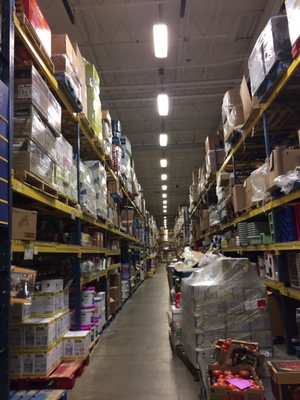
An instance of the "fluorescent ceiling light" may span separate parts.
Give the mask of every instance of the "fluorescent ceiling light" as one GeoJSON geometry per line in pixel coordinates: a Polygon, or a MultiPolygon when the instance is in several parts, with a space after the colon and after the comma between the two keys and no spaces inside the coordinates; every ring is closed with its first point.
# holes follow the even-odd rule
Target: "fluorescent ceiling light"
{"type": "Polygon", "coordinates": [[[167,210],[163,210],[163,213],[167,213],[167,210]]]}
{"type": "Polygon", "coordinates": [[[153,29],[154,49],[156,59],[157,58],[166,58],[168,54],[168,29],[166,25],[164,24],[154,24],[153,29]]]}
{"type": "Polygon", "coordinates": [[[165,191],[167,190],[167,185],[162,185],[162,190],[165,191]]]}
{"type": "Polygon", "coordinates": [[[167,174],[162,174],[161,176],[161,180],[164,181],[168,180],[167,179],[167,174]]]}
{"type": "Polygon", "coordinates": [[[162,198],[165,198],[163,199],[167,198],[167,194],[166,193],[162,193],[162,198]]]}
{"type": "Polygon", "coordinates": [[[167,166],[167,159],[160,159],[160,165],[162,168],[166,168],[167,166]]]}
{"type": "Polygon", "coordinates": [[[163,208],[167,208],[167,204],[166,206],[164,203],[163,208]]]}
{"type": "Polygon", "coordinates": [[[169,98],[167,94],[163,93],[162,93],[157,96],[157,102],[158,112],[160,116],[167,116],[169,112],[169,98]]]}
{"type": "Polygon", "coordinates": [[[168,135],[164,133],[162,134],[160,134],[159,139],[159,143],[161,147],[166,147],[168,143],[168,135]]]}
{"type": "Polygon", "coordinates": [[[167,204],[167,200],[163,200],[163,204],[167,204]]]}

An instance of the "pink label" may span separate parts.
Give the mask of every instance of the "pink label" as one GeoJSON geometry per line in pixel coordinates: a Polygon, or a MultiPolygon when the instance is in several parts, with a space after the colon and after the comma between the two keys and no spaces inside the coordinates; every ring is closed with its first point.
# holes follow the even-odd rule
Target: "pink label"
{"type": "Polygon", "coordinates": [[[253,386],[253,383],[249,382],[248,380],[236,378],[232,378],[234,379],[228,379],[225,381],[237,387],[238,389],[243,390],[247,389],[252,386],[253,386]]]}

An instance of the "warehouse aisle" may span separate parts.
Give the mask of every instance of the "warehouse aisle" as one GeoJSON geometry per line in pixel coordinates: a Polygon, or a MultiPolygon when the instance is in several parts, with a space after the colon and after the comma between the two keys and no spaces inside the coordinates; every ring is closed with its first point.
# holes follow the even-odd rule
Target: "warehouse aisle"
{"type": "Polygon", "coordinates": [[[193,378],[181,361],[172,352],[169,345],[167,316],[169,296],[167,278],[165,268],[160,267],[153,278],[146,280],[128,302],[111,325],[100,338],[101,342],[93,355],[89,366],[74,388],[69,394],[68,400],[176,400],[195,400],[199,398],[199,383],[194,382],[193,378]]]}

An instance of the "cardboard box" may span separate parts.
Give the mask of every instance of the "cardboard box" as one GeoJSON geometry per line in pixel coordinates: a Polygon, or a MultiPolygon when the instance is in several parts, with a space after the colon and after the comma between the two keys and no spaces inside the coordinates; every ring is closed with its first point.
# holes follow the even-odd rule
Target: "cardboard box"
{"type": "Polygon", "coordinates": [[[48,279],[46,280],[42,280],[41,291],[43,293],[50,293],[54,292],[61,291],[63,290],[63,286],[64,280],[62,279],[48,279]]]}
{"type": "Polygon", "coordinates": [[[37,216],[37,212],[35,211],[21,209],[17,208],[12,208],[12,240],[36,240],[37,216]]]}
{"type": "Polygon", "coordinates": [[[121,275],[119,273],[113,274],[111,272],[110,277],[110,283],[111,287],[120,287],[121,285],[121,275]]]}
{"type": "Polygon", "coordinates": [[[208,179],[211,175],[214,176],[219,169],[223,163],[225,156],[225,154],[224,149],[217,149],[219,150],[209,152],[206,156],[206,176],[208,179]]]}
{"type": "Polygon", "coordinates": [[[109,313],[110,315],[114,315],[116,311],[116,303],[114,299],[110,298],[109,301],[109,313]]]}
{"type": "Polygon", "coordinates": [[[62,54],[66,54],[73,67],[76,59],[76,54],[72,44],[67,34],[52,34],[52,42],[51,47],[52,51],[52,55],[62,54]]]}
{"type": "Polygon", "coordinates": [[[240,363],[238,364],[242,369],[244,365],[250,366],[254,368],[258,365],[260,358],[259,348],[259,344],[255,342],[236,340],[231,340],[231,343],[226,351],[222,349],[225,339],[221,339],[213,343],[214,351],[214,362],[221,366],[234,366],[231,364],[238,362],[238,360],[232,358],[232,355],[235,350],[238,350],[242,364],[240,363]],[[247,349],[244,349],[246,345],[247,349]]]}
{"type": "Polygon", "coordinates": [[[268,302],[270,310],[271,324],[271,328],[272,336],[275,337],[283,337],[285,334],[282,311],[281,300],[280,296],[269,291],[268,296],[268,302]]]}
{"type": "Polygon", "coordinates": [[[63,336],[63,359],[85,359],[89,355],[90,339],[90,331],[70,331],[63,336]]]}
{"type": "Polygon", "coordinates": [[[268,366],[271,379],[272,392],[277,400],[295,400],[299,399],[300,393],[299,387],[300,385],[300,361],[296,360],[280,360],[278,361],[269,361],[268,366]]]}
{"type": "Polygon", "coordinates": [[[232,187],[233,197],[234,212],[236,213],[244,210],[245,208],[246,210],[246,193],[245,188],[243,184],[238,184],[240,185],[235,185],[232,187]]]}
{"type": "Polygon", "coordinates": [[[200,228],[201,232],[202,232],[206,231],[209,227],[209,213],[207,209],[203,209],[205,210],[201,210],[200,221],[200,228]]]}
{"type": "Polygon", "coordinates": [[[40,40],[49,57],[51,57],[51,31],[47,22],[38,4],[37,0],[22,0],[24,1],[18,2],[17,6],[17,10],[24,12],[29,21],[40,40]]]}
{"type": "Polygon", "coordinates": [[[220,134],[220,131],[216,132],[207,136],[205,142],[205,146],[206,154],[210,152],[211,151],[213,151],[218,147],[223,145],[223,140],[224,136],[220,134]]]}
{"type": "Polygon", "coordinates": [[[208,399],[213,400],[223,400],[227,399],[248,400],[264,400],[264,390],[245,389],[245,390],[233,393],[233,391],[223,387],[214,387],[211,382],[211,374],[213,370],[230,370],[234,374],[238,374],[241,369],[245,370],[246,368],[250,372],[253,379],[258,386],[263,387],[262,383],[256,375],[254,370],[250,367],[227,367],[223,368],[218,365],[208,365],[207,378],[208,399]]]}
{"type": "Polygon", "coordinates": [[[268,173],[265,179],[265,190],[267,191],[275,189],[277,187],[274,183],[274,179],[281,175],[287,174],[289,171],[293,170],[298,166],[300,166],[300,149],[291,149],[280,148],[273,150],[270,156],[268,163],[268,173]]]}

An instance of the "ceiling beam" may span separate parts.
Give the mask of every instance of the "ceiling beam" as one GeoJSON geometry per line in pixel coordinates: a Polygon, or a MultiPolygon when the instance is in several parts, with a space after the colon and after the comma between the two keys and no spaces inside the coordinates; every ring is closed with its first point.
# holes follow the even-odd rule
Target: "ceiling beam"
{"type": "MultiPolygon", "coordinates": [[[[223,86],[228,86],[230,87],[241,82],[241,79],[237,79],[233,78],[234,79],[221,79],[209,80],[197,81],[175,82],[163,83],[164,89],[168,89],[170,88],[175,89],[182,88],[180,89],[187,88],[208,87],[223,86]]],[[[157,87],[161,88],[161,84],[157,83],[158,84],[145,84],[119,85],[105,86],[101,86],[101,92],[113,91],[120,90],[120,91],[137,90],[141,91],[146,90],[157,90],[157,87]]]]}
{"type": "MultiPolygon", "coordinates": [[[[197,99],[219,98],[224,96],[224,92],[220,93],[202,94],[180,95],[174,95],[169,96],[170,99],[175,100],[197,99]]],[[[150,96],[151,97],[135,98],[122,98],[112,99],[104,98],[106,99],[101,98],[101,100],[104,104],[104,102],[122,103],[139,102],[143,102],[152,101],[156,100],[156,97],[150,96]]]]}

